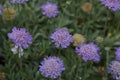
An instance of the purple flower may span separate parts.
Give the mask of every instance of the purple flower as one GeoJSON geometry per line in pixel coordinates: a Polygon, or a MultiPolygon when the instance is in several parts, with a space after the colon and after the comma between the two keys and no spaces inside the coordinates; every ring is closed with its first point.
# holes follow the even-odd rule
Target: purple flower
{"type": "Polygon", "coordinates": [[[120,47],[118,47],[117,49],[116,47],[115,58],[116,60],[120,61],[120,47]]]}
{"type": "Polygon", "coordinates": [[[28,0],[10,0],[11,3],[15,3],[22,4],[25,2],[30,1],[28,0]]]}
{"type": "Polygon", "coordinates": [[[103,4],[110,9],[113,9],[111,10],[116,11],[120,9],[120,1],[118,0],[100,0],[102,3],[103,4]]]}
{"type": "Polygon", "coordinates": [[[117,75],[116,80],[120,80],[120,76],[118,76],[117,75]]]}
{"type": "Polygon", "coordinates": [[[55,32],[53,34],[52,33],[50,37],[52,40],[53,43],[54,41],[56,48],[57,46],[57,48],[61,46],[63,48],[67,48],[67,46],[69,46],[71,42],[73,42],[72,34],[71,36],[68,31],[68,30],[61,28],[57,28],[55,32]]]}
{"type": "Polygon", "coordinates": [[[85,61],[91,60],[96,61],[94,62],[100,61],[100,57],[98,53],[99,53],[100,49],[99,47],[92,42],[88,44],[83,43],[78,45],[77,45],[76,49],[75,49],[77,54],[83,57],[81,58],[85,61]]]}
{"type": "Polygon", "coordinates": [[[3,8],[1,4],[0,6],[0,16],[2,14],[3,10],[3,8]]]}
{"type": "Polygon", "coordinates": [[[12,33],[8,33],[8,37],[13,41],[15,45],[19,47],[28,48],[28,45],[31,44],[32,44],[32,37],[28,32],[27,33],[25,28],[18,28],[14,27],[12,30],[12,33]]]}
{"type": "Polygon", "coordinates": [[[54,3],[50,2],[46,2],[46,3],[40,6],[41,10],[42,10],[42,14],[45,15],[50,18],[55,17],[57,16],[59,12],[58,9],[57,5],[54,3]]]}
{"type": "Polygon", "coordinates": [[[52,56],[48,57],[44,58],[44,59],[39,66],[39,70],[43,76],[44,74],[45,77],[49,77],[54,79],[60,76],[61,76],[62,71],[66,70],[65,69],[63,61],[58,57],[52,56]]]}
{"type": "Polygon", "coordinates": [[[119,75],[120,77],[120,62],[118,61],[112,61],[108,66],[108,73],[110,73],[114,79],[117,78],[115,79],[119,80],[118,77],[119,75]]]}

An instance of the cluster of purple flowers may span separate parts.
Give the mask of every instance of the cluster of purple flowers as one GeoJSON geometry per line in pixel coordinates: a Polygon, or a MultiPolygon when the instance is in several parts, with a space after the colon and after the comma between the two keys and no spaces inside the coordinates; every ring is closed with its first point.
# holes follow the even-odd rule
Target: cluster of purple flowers
{"type": "MultiPolygon", "coordinates": [[[[66,70],[65,69],[63,62],[60,58],[53,56],[49,56],[51,57],[44,58],[44,61],[42,61],[39,67],[39,71],[42,72],[40,73],[46,77],[48,77],[53,78],[53,79],[58,77],[61,76],[62,71],[66,70]]],[[[79,44],[76,48],[76,53],[81,56],[83,57],[81,58],[85,61],[91,60],[95,61],[95,62],[100,60],[100,57],[98,53],[99,53],[100,49],[99,47],[92,42],[88,44],[82,43],[84,44],[79,44]]],[[[28,48],[28,45],[32,43],[32,37],[28,32],[27,33],[25,28],[18,28],[14,27],[12,30],[12,33],[8,33],[8,37],[14,42],[15,46],[26,48],[28,48]]],[[[61,28],[57,28],[55,32],[50,35],[50,37],[52,40],[52,42],[54,42],[57,48],[61,46],[63,48],[67,48],[73,41],[72,35],[70,35],[67,29],[61,28]]],[[[23,55],[23,53],[18,55],[21,55],[19,56],[23,55]]]]}
{"type": "MultiPolygon", "coordinates": [[[[40,61],[39,70],[43,76],[44,75],[45,77],[49,77],[53,79],[54,79],[60,76],[63,71],[65,71],[65,69],[64,65],[63,60],[62,61],[59,57],[51,56],[50,57],[46,57],[41,63],[40,61]]],[[[82,58],[85,62],[90,60],[96,62],[100,61],[100,57],[99,53],[100,51],[100,47],[98,47],[95,43],[91,42],[87,44],[83,43],[76,46],[75,51],[78,55],[82,57],[82,58]]],[[[26,49],[31,43],[32,45],[32,36],[27,32],[25,28],[18,28],[14,27],[11,33],[8,33],[9,40],[10,39],[11,39],[15,45],[15,46],[26,49]]],[[[74,41],[68,30],[63,28],[57,28],[55,32],[53,32],[50,36],[50,38],[57,48],[59,47],[66,48],[74,41]]],[[[120,48],[119,46],[116,50],[116,60],[111,62],[108,67],[108,73],[112,74],[113,78],[117,80],[120,80],[120,61],[120,48]]],[[[57,16],[59,14],[58,7],[55,3],[50,2],[46,2],[46,3],[40,6],[40,8],[42,12],[42,14],[48,17],[49,18],[53,18],[57,16]]],[[[120,9],[120,1],[118,0],[100,0],[105,6],[114,11],[116,11],[120,9]]],[[[10,0],[11,3],[16,3],[21,4],[30,0],[10,0]]],[[[2,7],[0,4],[0,14],[2,14],[2,7]]],[[[22,53],[21,53],[20,56],[24,54],[22,53]]],[[[17,51],[15,50],[14,50],[15,52],[17,51]]]]}
{"type": "MultiPolygon", "coordinates": [[[[115,56],[115,60],[110,63],[108,67],[108,73],[110,73],[114,79],[119,80],[120,80],[120,48],[119,46],[116,50],[115,56]]],[[[113,11],[117,11],[120,10],[120,0],[100,0],[102,4],[103,4],[107,7],[113,11]]],[[[79,49],[78,47],[76,52],[80,55],[82,55],[82,57],[84,57],[84,54],[83,56],[81,51],[79,51],[81,46],[79,44],[79,49]]],[[[86,58],[88,59],[84,58],[86,60],[90,59],[91,58],[86,58]]],[[[89,56],[88,54],[87,56],[89,56]]],[[[98,50],[98,49],[97,48],[97,50],[98,50]]],[[[99,61],[99,58],[98,59],[99,61]]]]}

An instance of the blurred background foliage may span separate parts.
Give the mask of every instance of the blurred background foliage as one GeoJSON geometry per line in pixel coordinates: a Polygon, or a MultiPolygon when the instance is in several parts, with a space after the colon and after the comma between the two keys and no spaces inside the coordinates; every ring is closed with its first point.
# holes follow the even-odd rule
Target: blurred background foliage
{"type": "Polygon", "coordinates": [[[46,56],[54,55],[58,56],[63,59],[66,69],[62,74],[60,78],[55,80],[112,80],[111,75],[107,75],[107,67],[108,63],[112,60],[114,60],[115,48],[120,45],[120,11],[114,12],[110,10],[109,10],[100,3],[99,0],[30,0],[30,1],[26,3],[21,5],[15,4],[11,4],[10,5],[9,0],[0,0],[1,5],[2,3],[3,9],[3,13],[5,14],[0,15],[0,76],[1,80],[53,80],[51,79],[46,78],[39,73],[38,68],[40,61],[46,56]],[[97,63],[96,63],[90,62],[92,61],[86,62],[82,61],[80,57],[76,55],[73,44],[71,44],[71,46],[66,49],[56,49],[54,45],[52,44],[50,39],[49,37],[52,32],[54,32],[57,27],[66,28],[68,29],[71,34],[73,34],[78,33],[84,35],[86,39],[86,43],[93,41],[101,47],[100,56],[101,54],[101,61],[97,63]],[[18,55],[14,55],[11,51],[11,50],[13,43],[9,40],[7,36],[8,32],[10,32],[13,27],[13,26],[22,27],[24,27],[32,34],[33,38],[33,42],[25,52],[24,56],[22,58],[18,58],[18,55]],[[46,2],[46,1],[50,1],[56,3],[58,6],[60,13],[60,14],[55,18],[50,19],[45,16],[42,15],[40,9],[40,5],[46,2]],[[90,2],[92,6],[89,12],[87,12],[82,8],[86,2],[90,2]],[[13,11],[9,12],[10,14],[5,13],[6,9],[13,9],[13,11]]]}

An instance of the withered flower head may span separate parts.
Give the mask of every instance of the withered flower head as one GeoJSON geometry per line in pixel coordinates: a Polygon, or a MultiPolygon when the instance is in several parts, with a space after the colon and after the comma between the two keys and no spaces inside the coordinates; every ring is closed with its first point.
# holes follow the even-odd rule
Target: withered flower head
{"type": "Polygon", "coordinates": [[[92,10],[93,9],[93,5],[91,3],[87,2],[83,4],[81,8],[84,12],[89,14],[92,10]]]}
{"type": "Polygon", "coordinates": [[[4,21],[8,21],[14,19],[16,15],[16,11],[14,9],[10,8],[6,8],[3,12],[3,13],[2,17],[4,21]]]}

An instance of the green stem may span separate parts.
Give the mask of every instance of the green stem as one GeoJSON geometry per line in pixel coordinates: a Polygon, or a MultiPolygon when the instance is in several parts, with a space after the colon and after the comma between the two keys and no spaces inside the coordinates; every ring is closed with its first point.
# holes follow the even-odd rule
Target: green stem
{"type": "Polygon", "coordinates": [[[77,80],[80,80],[78,79],[82,76],[79,74],[83,74],[81,73],[81,69],[82,61],[80,57],[77,58],[79,58],[78,61],[79,59],[78,64],[78,70],[79,70],[77,74],[78,75],[77,80]]]}
{"type": "MultiPolygon", "coordinates": [[[[19,58],[19,62],[20,70],[22,70],[22,60],[20,56],[19,58]]],[[[20,47],[18,47],[18,57],[20,53],[20,47]]]]}
{"type": "Polygon", "coordinates": [[[107,69],[109,62],[109,51],[107,51],[106,56],[106,74],[105,75],[107,80],[108,76],[107,69]]]}
{"type": "Polygon", "coordinates": [[[20,15],[20,5],[18,5],[18,12],[20,15]]]}

